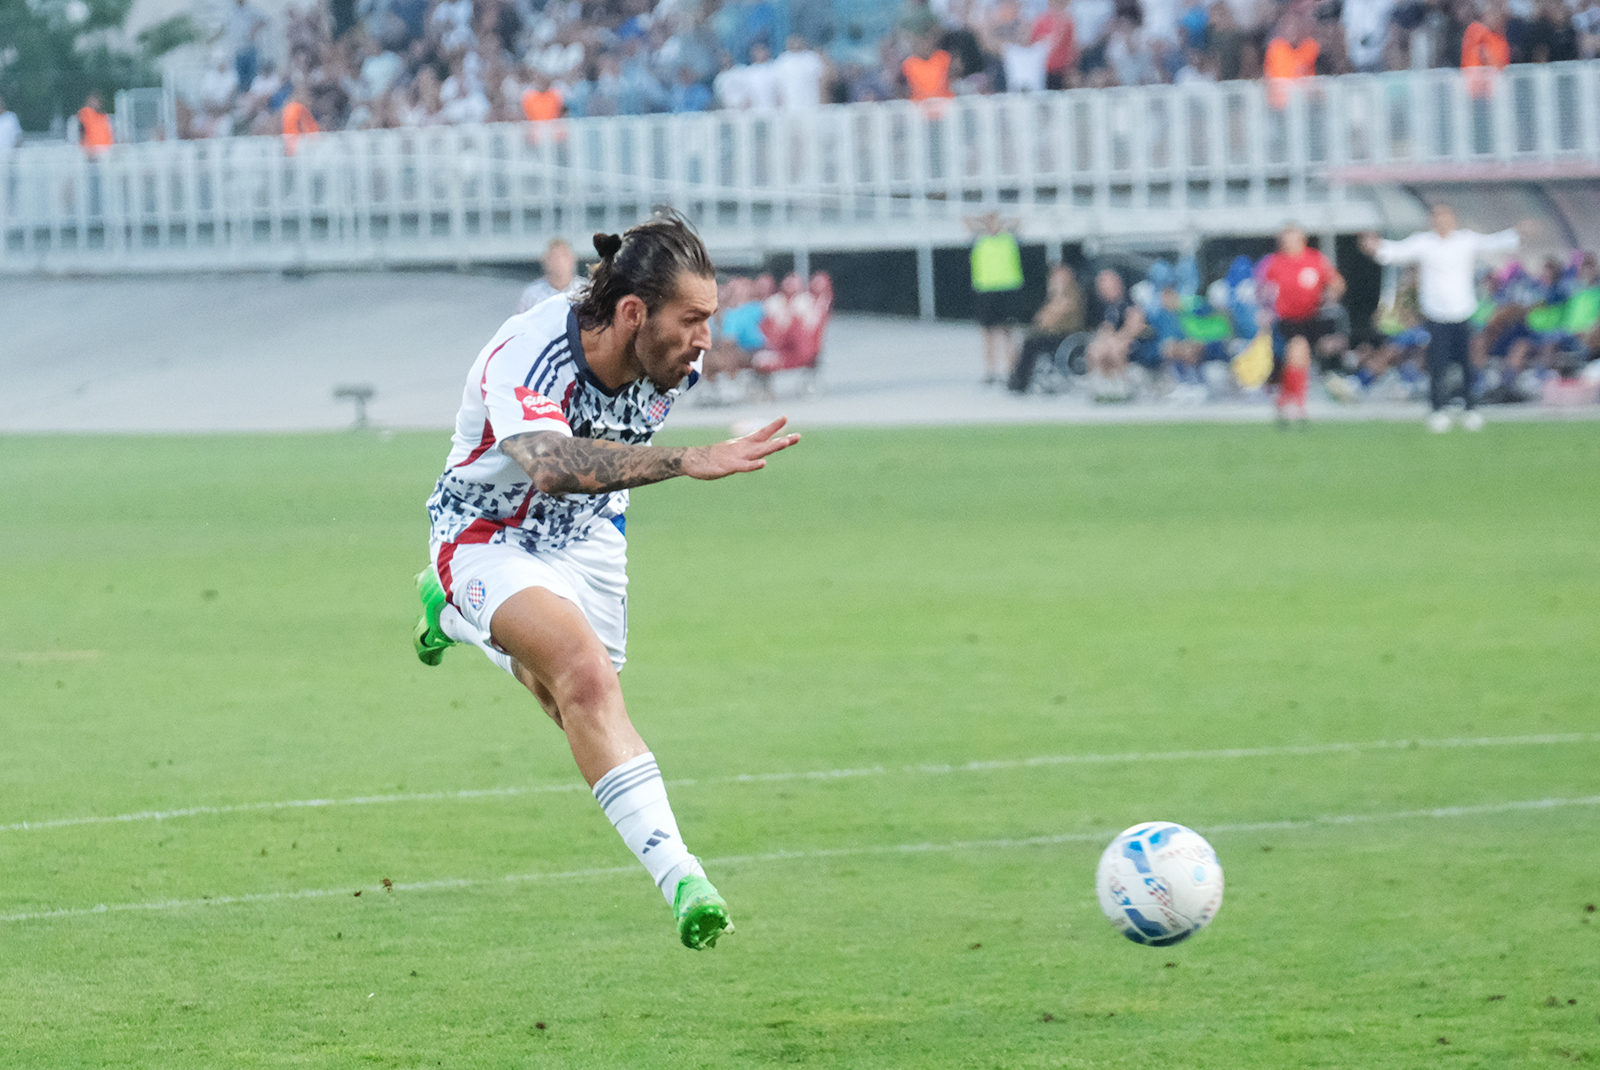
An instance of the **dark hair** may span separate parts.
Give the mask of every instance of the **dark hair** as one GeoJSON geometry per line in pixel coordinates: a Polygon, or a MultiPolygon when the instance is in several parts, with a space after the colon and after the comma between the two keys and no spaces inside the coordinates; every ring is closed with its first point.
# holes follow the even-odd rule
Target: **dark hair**
{"type": "Polygon", "coordinates": [[[638,296],[651,314],[677,297],[679,276],[686,272],[705,278],[716,277],[707,249],[689,222],[674,209],[657,209],[650,219],[625,231],[621,236],[596,232],[592,239],[601,262],[591,269],[589,283],[574,307],[582,329],[602,328],[612,324],[618,302],[629,294],[638,296]]]}

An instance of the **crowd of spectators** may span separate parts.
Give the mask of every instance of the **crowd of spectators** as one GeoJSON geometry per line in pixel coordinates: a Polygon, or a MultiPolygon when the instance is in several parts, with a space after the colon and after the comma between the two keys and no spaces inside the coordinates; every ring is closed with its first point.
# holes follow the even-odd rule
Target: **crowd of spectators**
{"type": "Polygon", "coordinates": [[[291,101],[304,107],[300,129],[342,130],[744,108],[808,108],[819,104],[1110,85],[1265,78],[1276,84],[1304,75],[1448,65],[1480,68],[1600,56],[1600,0],[905,0],[887,31],[876,35],[809,15],[809,5],[775,0],[320,0],[287,8],[280,39],[252,0],[233,0],[214,41],[211,66],[181,104],[180,137],[280,133],[291,101]]]}

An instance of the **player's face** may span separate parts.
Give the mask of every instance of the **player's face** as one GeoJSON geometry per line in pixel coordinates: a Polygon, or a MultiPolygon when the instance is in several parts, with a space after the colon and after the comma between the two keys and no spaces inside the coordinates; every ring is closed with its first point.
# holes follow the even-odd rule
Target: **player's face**
{"type": "Polygon", "coordinates": [[[690,373],[692,364],[711,343],[710,320],[718,308],[716,280],[686,272],[679,275],[676,297],[645,318],[634,341],[636,357],[646,376],[660,389],[670,389],[680,384],[690,373]]]}

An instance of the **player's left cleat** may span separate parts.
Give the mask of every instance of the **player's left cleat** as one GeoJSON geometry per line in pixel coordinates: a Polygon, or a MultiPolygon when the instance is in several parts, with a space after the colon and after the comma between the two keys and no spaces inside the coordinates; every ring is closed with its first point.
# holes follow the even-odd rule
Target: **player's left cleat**
{"type": "Polygon", "coordinates": [[[674,898],[674,910],[681,940],[686,947],[697,950],[713,947],[721,936],[735,931],[724,899],[706,878],[699,876],[687,876],[678,883],[674,898]]]}
{"type": "Polygon", "coordinates": [[[446,603],[445,595],[434,567],[430,565],[416,576],[416,588],[423,608],[413,632],[414,649],[419,660],[430,666],[436,666],[441,663],[444,650],[455,644],[441,629],[440,616],[446,603]]]}

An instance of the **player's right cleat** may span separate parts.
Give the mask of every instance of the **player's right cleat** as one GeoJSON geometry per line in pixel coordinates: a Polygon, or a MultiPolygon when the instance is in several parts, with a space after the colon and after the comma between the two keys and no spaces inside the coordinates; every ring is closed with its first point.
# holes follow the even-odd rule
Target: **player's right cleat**
{"type": "Polygon", "coordinates": [[[712,884],[704,877],[691,875],[682,879],[677,887],[674,898],[674,909],[680,937],[685,946],[695,950],[714,947],[719,937],[735,932],[725,901],[712,884]]]}
{"type": "Polygon", "coordinates": [[[417,575],[415,581],[419,598],[422,604],[422,610],[413,632],[414,648],[417,656],[425,665],[436,666],[440,664],[444,650],[455,644],[441,629],[440,617],[446,603],[446,597],[435,569],[431,564],[417,575]]]}

